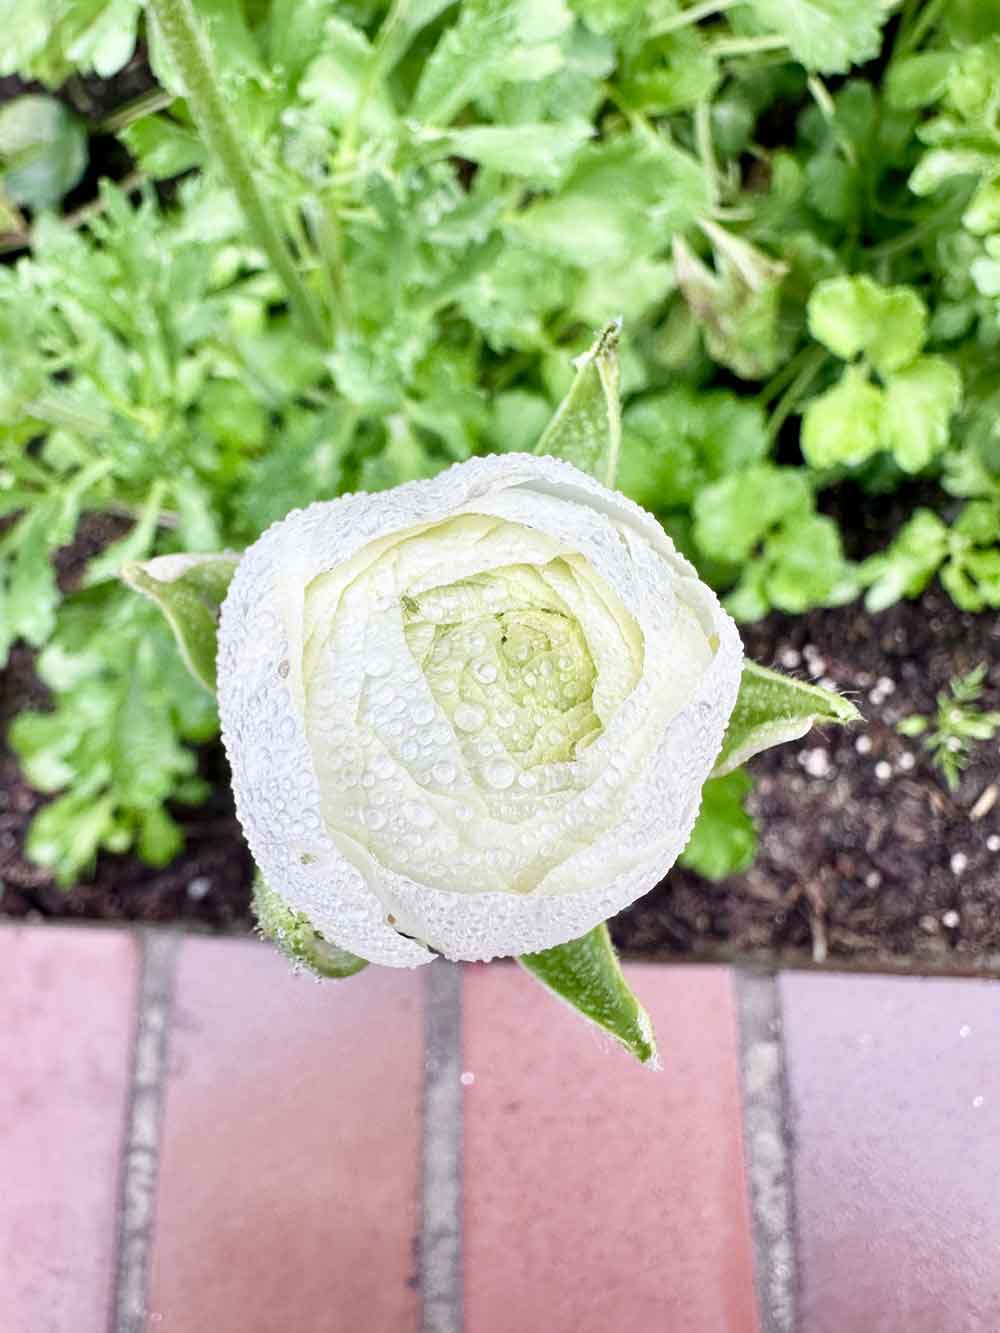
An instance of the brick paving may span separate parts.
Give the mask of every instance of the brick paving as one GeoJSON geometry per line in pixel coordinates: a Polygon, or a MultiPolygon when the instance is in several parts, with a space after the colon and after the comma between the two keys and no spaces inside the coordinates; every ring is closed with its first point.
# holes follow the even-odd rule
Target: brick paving
{"type": "Polygon", "coordinates": [[[0,1327],[2,1333],[584,1333],[994,1333],[1000,1331],[1000,1061],[1000,984],[820,973],[766,975],[716,967],[633,965],[627,971],[658,1027],[664,1070],[641,1070],[512,965],[368,971],[339,984],[292,975],[269,947],[250,941],[48,925],[0,928],[0,1327]]]}

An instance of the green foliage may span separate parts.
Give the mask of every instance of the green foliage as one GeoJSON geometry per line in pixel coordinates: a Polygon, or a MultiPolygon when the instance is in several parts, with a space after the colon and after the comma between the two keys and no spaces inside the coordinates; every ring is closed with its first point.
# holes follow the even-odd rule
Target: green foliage
{"type": "Polygon", "coordinates": [[[690,839],[679,863],[716,883],[747,868],[753,861],[757,847],[757,834],[753,820],[743,806],[752,785],[750,777],[743,769],[737,769],[724,776],[710,779],[703,788],[702,806],[690,839]]]}
{"type": "Polygon", "coordinates": [[[657,1067],[657,1054],[655,1038],[649,1016],[634,995],[623,975],[605,924],[601,924],[582,938],[541,952],[519,956],[518,962],[548,989],[598,1027],[614,1038],[641,1063],[657,1067]]]}
{"type": "Polygon", "coordinates": [[[959,608],[972,612],[1000,608],[1000,501],[976,500],[968,502],[951,528],[931,510],[919,508],[886,550],[871,557],[857,570],[858,583],[866,588],[866,608],[876,613],[903,597],[917,597],[936,574],[959,608]]]}
{"type": "Polygon", "coordinates": [[[937,698],[937,711],[932,715],[911,714],[897,724],[898,733],[908,737],[923,737],[922,743],[952,792],[957,790],[962,772],[968,765],[978,744],[992,739],[1000,729],[1000,712],[982,710],[977,704],[983,693],[986,666],[984,662],[965,675],[951,680],[948,691],[942,691],[937,698]]]}
{"type": "Polygon", "coordinates": [[[747,661],[744,665],[737,702],[730,720],[713,776],[720,779],[730,774],[751,757],[767,748],[804,736],[814,725],[848,725],[860,720],[861,715],[849,700],[824,688],[794,679],[747,661]]]}
{"type": "Polygon", "coordinates": [[[321,979],[343,979],[354,975],[368,965],[366,961],[329,942],[312,925],[304,914],[292,910],[264,882],[258,874],[255,880],[253,894],[253,907],[260,933],[274,942],[296,966],[305,968],[321,979]]]}
{"type": "MultiPolygon", "coordinates": [[[[57,87],[77,71],[109,76],[130,60],[139,33],[170,105],[127,122],[119,134],[148,183],[130,195],[106,181],[84,222],[52,216],[84,164],[82,126],[63,101],[30,96],[31,134],[4,148],[4,124],[18,128],[17,101],[0,114],[0,229],[30,230],[31,252],[0,274],[0,660],[18,638],[41,650],[70,757],[32,769],[54,793],[31,846],[70,880],[101,846],[136,844],[155,857],[175,838],[164,801],[192,790],[188,737],[209,734],[211,701],[163,674],[181,667],[161,625],[152,662],[135,626],[155,623],[153,607],[124,612],[110,584],[124,565],[242,546],[291,508],[357,488],[388,488],[486,450],[533,450],[597,331],[622,317],[620,486],[655,514],[741,620],[840,603],[864,588],[873,609],[915,594],[936,574],[963,608],[996,608],[1000,599],[1000,375],[1000,156],[997,0],[752,0],[711,10],[678,0],[485,0],[282,4],[275,0],[197,0],[221,104],[249,165],[266,224],[246,206],[246,191],[198,129],[200,111],[142,0],[0,0],[1,70],[57,87]],[[825,494],[848,477],[865,491],[889,491],[911,472],[966,502],[957,517],[920,509],[880,554],[851,565],[825,494]],[[106,754],[109,728],[129,697],[125,680],[157,700],[156,760],[137,804],[106,754]],[[126,519],[119,539],[90,558],[66,600],[51,561],[87,513],[126,519]],[[96,667],[69,679],[52,667],[74,653],[96,667]],[[120,651],[100,631],[103,616],[122,617],[120,651]]],[[[734,831],[737,800],[705,802],[734,831]]],[[[719,844],[735,862],[739,840],[719,831],[719,844]]]]}
{"type": "Polygon", "coordinates": [[[27,849],[32,858],[54,870],[60,883],[69,885],[92,865],[98,849],[121,852],[134,846],[150,864],[166,864],[183,844],[180,831],[164,801],[198,802],[208,790],[196,773],[195,755],[182,741],[203,741],[215,734],[214,702],[192,682],[173,650],[169,633],[156,610],[113,584],[76,594],[62,609],[59,626],[38,661],[39,674],[53,692],[53,711],[23,713],[13,722],[9,738],[30,782],[43,793],[70,789],[43,808],[31,827],[27,849]]]}
{"type": "Polygon", "coordinates": [[[0,109],[0,200],[40,210],[54,207],[79,181],[86,167],[88,153],[86,131],[77,117],[55,98],[41,95],[24,95],[9,102],[0,109]]]}
{"type": "Polygon", "coordinates": [[[928,310],[918,294],[908,287],[883,288],[864,275],[829,279],[815,287],[808,305],[809,328],[815,338],[844,360],[862,356],[861,363],[848,366],[839,382],[809,404],[803,419],[802,448],[807,461],[817,468],[862,464],[883,448],[891,452],[904,472],[919,472],[948,446],[950,420],[961,402],[962,380],[959,371],[944,357],[920,355],[927,339],[928,310]],[[870,381],[870,369],[882,379],[881,389],[870,381]]]}

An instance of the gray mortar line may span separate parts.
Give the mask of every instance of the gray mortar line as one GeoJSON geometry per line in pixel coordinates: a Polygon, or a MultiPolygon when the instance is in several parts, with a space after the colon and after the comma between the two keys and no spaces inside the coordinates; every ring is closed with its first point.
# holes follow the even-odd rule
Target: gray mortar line
{"type": "Polygon", "coordinates": [[[143,956],[140,992],[132,1052],[132,1070],[119,1198],[119,1221],[112,1323],[112,1333],[141,1333],[146,1325],[147,1274],[153,1227],[161,1114],[172,1003],[175,964],[180,938],[178,934],[146,929],[141,934],[143,956]]]}
{"type": "Polygon", "coordinates": [[[762,1333],[796,1333],[797,1263],[795,1249],[793,1180],[787,1135],[784,1054],[780,997],[775,976],[738,971],[735,981],[740,1024],[746,1164],[750,1194],[756,1277],[762,1333]]]}
{"type": "Polygon", "coordinates": [[[422,1333],[463,1333],[463,1296],[461,1240],[461,1155],[462,1131],[461,1040],[461,966],[440,959],[425,968],[425,1069],[423,1101],[422,1228],[419,1247],[420,1288],[422,1295],[422,1333]]]}

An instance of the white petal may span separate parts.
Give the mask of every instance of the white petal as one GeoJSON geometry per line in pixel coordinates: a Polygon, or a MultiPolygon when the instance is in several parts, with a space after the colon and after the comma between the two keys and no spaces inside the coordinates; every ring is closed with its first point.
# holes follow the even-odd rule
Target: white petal
{"type": "MultiPolygon", "coordinates": [[[[429,961],[434,956],[404,930],[454,958],[480,958],[538,950],[577,937],[649,889],[683,847],[695,817],[700,787],[718,750],[738,686],[741,650],[735,628],[651,516],[565,463],[523,455],[498,455],[459,464],[431,481],[411,483],[382,494],[349,496],[294,512],[244,553],[220,616],[218,667],[220,712],[240,818],[252,851],[270,886],[336,944],[373,961],[402,967],[429,961]],[[306,625],[305,590],[311,581],[365,551],[369,544],[462,511],[516,515],[584,554],[609,581],[648,637],[662,624],[677,581],[720,646],[694,697],[650,741],[652,751],[623,808],[623,815],[599,841],[566,859],[543,892],[458,894],[418,884],[372,863],[363,871],[342,853],[323,823],[317,778],[301,718],[304,699],[303,656],[307,636],[320,627],[306,625]],[[650,554],[641,575],[623,548],[633,546],[650,554]]],[[[659,667],[651,677],[667,680],[659,667]]]]}

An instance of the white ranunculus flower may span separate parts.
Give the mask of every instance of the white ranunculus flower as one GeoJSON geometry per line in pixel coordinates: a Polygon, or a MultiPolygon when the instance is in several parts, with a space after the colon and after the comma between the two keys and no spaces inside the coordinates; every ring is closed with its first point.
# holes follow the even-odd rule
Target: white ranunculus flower
{"type": "Polygon", "coordinates": [[[408,967],[432,960],[434,949],[453,959],[475,960],[539,951],[580,936],[645,892],[665,873],[687,841],[738,690],[743,653],[735,626],[651,516],[563,461],[513,454],[473,459],[433,479],[313,505],[275,525],[243,555],[222,609],[217,667],[220,708],[239,816],[268,886],[330,941],[372,962],[408,967]]]}

